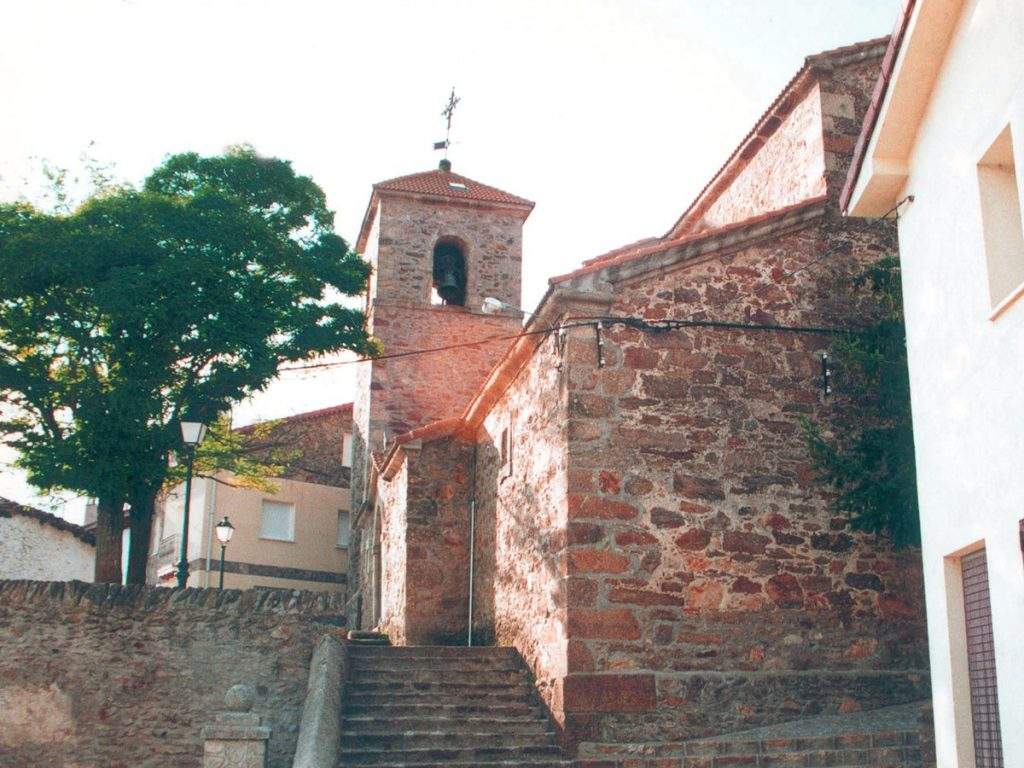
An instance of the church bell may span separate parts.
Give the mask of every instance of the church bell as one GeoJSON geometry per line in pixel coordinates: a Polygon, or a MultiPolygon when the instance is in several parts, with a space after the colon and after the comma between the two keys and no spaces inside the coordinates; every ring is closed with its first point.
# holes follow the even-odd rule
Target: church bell
{"type": "Polygon", "coordinates": [[[441,281],[438,284],[436,289],[439,296],[447,303],[452,304],[459,303],[462,295],[462,287],[458,278],[453,269],[449,268],[444,271],[441,281]]]}

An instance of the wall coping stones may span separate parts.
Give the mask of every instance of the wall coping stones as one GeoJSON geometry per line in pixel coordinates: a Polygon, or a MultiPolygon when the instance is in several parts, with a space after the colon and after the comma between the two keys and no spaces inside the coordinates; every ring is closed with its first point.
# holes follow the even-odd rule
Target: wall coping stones
{"type": "Polygon", "coordinates": [[[344,613],[344,594],[300,590],[260,589],[243,590],[208,588],[170,588],[145,585],[123,585],[74,581],[56,582],[21,580],[0,580],[0,605],[32,605],[61,604],[76,606],[91,604],[98,608],[125,608],[143,612],[212,611],[242,615],[265,613],[274,615],[289,614],[321,619],[334,625],[344,613]]]}

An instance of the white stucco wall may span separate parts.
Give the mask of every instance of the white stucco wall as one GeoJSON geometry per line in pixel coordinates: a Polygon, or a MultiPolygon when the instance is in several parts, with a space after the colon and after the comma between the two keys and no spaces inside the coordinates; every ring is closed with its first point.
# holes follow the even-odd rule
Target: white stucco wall
{"type": "Polygon", "coordinates": [[[1005,766],[1024,766],[1024,673],[1019,656],[1024,636],[1024,566],[1017,526],[1024,515],[1024,298],[993,321],[982,227],[977,162],[1009,122],[1013,135],[1019,185],[1024,178],[1024,4],[1019,0],[975,0],[966,2],[910,157],[908,182],[902,194],[915,195],[915,201],[900,212],[899,233],[903,271],[920,499],[938,759],[941,768],[974,766],[968,701],[954,707],[954,692],[964,701],[963,620],[955,615],[960,596],[958,556],[983,544],[988,556],[1005,766]]]}
{"type": "Polygon", "coordinates": [[[10,517],[0,517],[0,579],[71,580],[92,581],[94,573],[94,558],[95,548],[75,537],[72,533],[57,529],[28,516],[14,515],[10,517]]]}

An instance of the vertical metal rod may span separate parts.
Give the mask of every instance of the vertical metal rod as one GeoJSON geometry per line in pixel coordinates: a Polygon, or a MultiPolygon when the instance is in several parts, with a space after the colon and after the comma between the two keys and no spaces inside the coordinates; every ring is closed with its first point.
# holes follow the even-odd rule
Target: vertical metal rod
{"type": "Polygon", "coordinates": [[[224,584],[225,555],[226,546],[227,545],[221,544],[220,568],[219,575],[219,589],[223,590],[224,584]]]}
{"type": "Polygon", "coordinates": [[[471,647],[473,643],[474,590],[475,545],[475,513],[476,503],[475,499],[470,502],[470,540],[469,563],[469,590],[468,613],[468,640],[467,645],[471,647]]]}

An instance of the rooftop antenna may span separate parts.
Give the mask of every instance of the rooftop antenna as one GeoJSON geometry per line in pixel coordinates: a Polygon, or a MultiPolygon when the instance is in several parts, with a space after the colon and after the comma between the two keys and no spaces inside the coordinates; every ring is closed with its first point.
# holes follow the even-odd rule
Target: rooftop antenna
{"type": "Polygon", "coordinates": [[[446,120],[446,136],[444,140],[440,142],[435,142],[433,146],[434,150],[441,150],[445,153],[439,164],[440,170],[450,171],[451,164],[448,158],[448,150],[450,146],[450,134],[452,119],[455,109],[461,99],[456,96],[454,86],[453,86],[447,103],[441,114],[446,120]]]}

